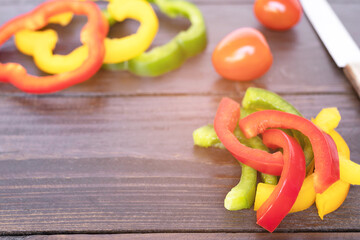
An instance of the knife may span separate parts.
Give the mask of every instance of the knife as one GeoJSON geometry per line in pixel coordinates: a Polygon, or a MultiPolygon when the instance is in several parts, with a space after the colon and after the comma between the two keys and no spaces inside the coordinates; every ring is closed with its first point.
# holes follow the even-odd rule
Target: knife
{"type": "Polygon", "coordinates": [[[338,67],[343,69],[346,76],[352,84],[358,95],[360,98],[360,50],[348,32],[326,0],[300,0],[304,11],[312,25],[338,67]]]}

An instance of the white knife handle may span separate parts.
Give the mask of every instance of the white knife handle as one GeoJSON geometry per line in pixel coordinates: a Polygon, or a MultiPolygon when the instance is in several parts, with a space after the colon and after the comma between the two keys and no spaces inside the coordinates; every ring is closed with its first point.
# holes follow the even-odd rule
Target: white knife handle
{"type": "Polygon", "coordinates": [[[357,63],[351,63],[347,64],[344,68],[344,71],[346,76],[353,86],[357,93],[360,98],[360,62],[355,62],[357,63]]]}

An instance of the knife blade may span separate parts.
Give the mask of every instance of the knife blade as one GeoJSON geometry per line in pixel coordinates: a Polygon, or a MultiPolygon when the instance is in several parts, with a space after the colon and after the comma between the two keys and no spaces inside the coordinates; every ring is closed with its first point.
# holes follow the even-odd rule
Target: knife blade
{"type": "Polygon", "coordinates": [[[351,82],[359,97],[360,97],[360,51],[357,45],[329,4],[326,0],[300,0],[304,11],[307,17],[323,43],[338,67],[343,68],[346,76],[351,82]]]}

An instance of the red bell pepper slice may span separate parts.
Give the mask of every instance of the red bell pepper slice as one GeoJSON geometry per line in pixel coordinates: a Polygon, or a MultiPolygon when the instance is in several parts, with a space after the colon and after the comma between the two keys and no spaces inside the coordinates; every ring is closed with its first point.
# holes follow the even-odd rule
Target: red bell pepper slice
{"type": "Polygon", "coordinates": [[[302,149],[295,139],[289,136],[282,131],[277,129],[269,129],[262,134],[264,144],[270,148],[277,148],[279,147],[283,149],[283,153],[284,165],[279,182],[270,196],[257,211],[257,224],[258,224],[270,232],[274,231],[280,223],[284,217],[288,214],[296,200],[306,175],[306,166],[304,154],[302,149]]]}
{"type": "Polygon", "coordinates": [[[33,76],[28,74],[24,67],[19,64],[15,63],[0,64],[0,82],[8,82],[26,92],[33,93],[48,93],[55,92],[84,81],[88,79],[96,73],[102,65],[105,54],[104,40],[108,31],[108,23],[104,19],[100,10],[95,3],[87,2],[64,0],[54,0],[42,4],[32,11],[11,20],[5,24],[0,29],[0,46],[18,31],[25,29],[37,30],[46,26],[50,18],[55,15],[66,12],[71,12],[75,14],[84,15],[88,16],[88,21],[81,33],[81,39],[84,45],[87,45],[89,50],[89,56],[84,62],[82,66],[75,70],[52,76],[40,77],[33,76]]]}
{"type": "Polygon", "coordinates": [[[273,110],[266,110],[262,111],[256,112],[240,120],[239,125],[245,136],[249,138],[257,135],[263,132],[268,128],[275,128],[294,129],[299,131],[308,137],[312,145],[314,153],[315,165],[314,185],[316,193],[322,193],[331,185],[338,180],[340,175],[339,170],[338,160],[334,159],[333,158],[329,144],[329,142],[321,130],[315,126],[312,122],[304,118],[289,113],[273,110]]]}
{"type": "Polygon", "coordinates": [[[337,172],[340,172],[339,163],[339,157],[337,148],[336,144],[331,136],[324,132],[323,131],[323,135],[324,135],[327,142],[329,146],[330,151],[332,158],[333,169],[332,167],[333,172],[334,176],[337,172]]]}
{"type": "Polygon", "coordinates": [[[234,157],[241,162],[259,171],[267,174],[276,175],[280,175],[283,167],[283,162],[282,155],[279,151],[273,154],[257,149],[250,148],[240,143],[236,137],[233,133],[236,127],[240,117],[240,105],[236,102],[229,98],[223,98],[221,101],[216,114],[214,122],[214,128],[218,137],[225,147],[225,148],[229,150],[234,157]]]}

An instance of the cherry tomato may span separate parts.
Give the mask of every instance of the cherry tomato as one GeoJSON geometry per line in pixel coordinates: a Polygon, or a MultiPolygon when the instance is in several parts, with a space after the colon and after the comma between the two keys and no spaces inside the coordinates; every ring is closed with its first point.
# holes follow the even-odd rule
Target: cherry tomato
{"type": "Polygon", "coordinates": [[[273,58],[270,49],[264,36],[258,30],[251,28],[241,28],[232,32],[220,41],[213,52],[212,57],[212,62],[215,69],[221,76],[227,79],[237,81],[246,81],[253,80],[265,74],[272,64],[273,58]]]}
{"type": "Polygon", "coordinates": [[[297,24],[301,17],[302,13],[302,9],[300,4],[298,0],[256,0],[254,4],[254,12],[258,20],[265,26],[271,29],[276,30],[287,30],[297,24]]]}

